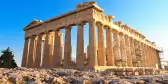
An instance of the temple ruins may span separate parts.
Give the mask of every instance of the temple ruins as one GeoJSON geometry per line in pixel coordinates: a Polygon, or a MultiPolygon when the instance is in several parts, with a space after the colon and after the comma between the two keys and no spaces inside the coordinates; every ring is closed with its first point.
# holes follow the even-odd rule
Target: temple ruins
{"type": "Polygon", "coordinates": [[[108,16],[104,14],[104,10],[98,6],[96,2],[85,2],[76,6],[76,10],[69,12],[57,17],[48,20],[43,22],[40,20],[34,20],[28,25],[24,28],[25,34],[25,40],[23,54],[22,62],[21,66],[31,68],[86,68],[90,69],[101,68],[126,67],[138,67],[155,68],[160,69],[160,64],[159,51],[154,43],[149,40],[142,34],[132,28],[126,24],[122,24],[122,21],[113,22],[114,16],[110,15],[108,16]],[[72,62],[72,55],[71,30],[74,26],[78,26],[77,35],[76,62],[72,62]],[[87,48],[87,52],[84,52],[84,25],[89,23],[89,31],[85,31],[85,32],[89,32],[89,43],[87,48]],[[62,29],[65,29],[65,40],[63,43],[63,34],[61,33],[62,29]],[[106,32],[106,41],[103,40],[105,39],[104,29],[106,32]],[[96,35],[99,38],[96,41],[96,35]],[[98,33],[96,30],[97,27],[98,33]],[[106,48],[105,45],[103,45],[106,44],[106,48]]]}

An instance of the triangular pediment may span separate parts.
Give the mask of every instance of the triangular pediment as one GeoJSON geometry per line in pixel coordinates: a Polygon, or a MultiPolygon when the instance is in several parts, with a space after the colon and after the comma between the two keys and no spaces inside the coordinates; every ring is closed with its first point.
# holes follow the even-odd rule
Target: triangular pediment
{"type": "Polygon", "coordinates": [[[32,27],[39,24],[44,23],[40,20],[34,20],[28,24],[24,29],[32,27]]]}

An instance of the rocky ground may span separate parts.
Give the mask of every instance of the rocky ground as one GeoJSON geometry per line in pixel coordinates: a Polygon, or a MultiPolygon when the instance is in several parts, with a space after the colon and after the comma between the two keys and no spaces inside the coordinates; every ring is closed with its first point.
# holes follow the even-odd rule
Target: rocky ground
{"type": "Polygon", "coordinates": [[[101,72],[97,72],[81,71],[70,69],[34,69],[20,68],[17,68],[13,69],[0,69],[0,84],[168,84],[168,74],[152,75],[136,76],[118,77],[112,72],[107,71],[101,72]]]}

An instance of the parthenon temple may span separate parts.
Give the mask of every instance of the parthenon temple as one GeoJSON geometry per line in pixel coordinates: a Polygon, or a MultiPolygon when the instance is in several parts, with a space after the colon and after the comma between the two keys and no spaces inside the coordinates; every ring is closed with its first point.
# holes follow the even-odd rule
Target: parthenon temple
{"type": "Polygon", "coordinates": [[[96,67],[143,67],[160,68],[159,48],[158,50],[155,43],[149,40],[142,34],[132,28],[126,24],[122,24],[123,21],[113,22],[114,16],[110,15],[108,16],[104,14],[104,10],[98,6],[96,2],[90,1],[92,2],[86,2],[77,5],[75,10],[69,12],[62,15],[48,20],[43,22],[40,20],[34,20],[28,25],[24,28],[25,34],[25,40],[23,53],[22,62],[21,66],[31,68],[86,68],[93,69],[96,67]],[[76,54],[76,60],[74,63],[72,60],[72,48],[71,35],[71,31],[74,26],[77,26],[77,35],[75,35],[77,38],[76,43],[77,41],[76,54]],[[85,45],[84,42],[84,30],[85,24],[89,25],[89,31],[85,31],[88,32],[88,45],[85,45]],[[61,33],[64,28],[65,32],[65,40],[63,40],[64,34],[61,33]],[[84,51],[84,46],[87,46],[87,52],[84,51]],[[103,34],[105,30],[106,34],[103,34]]]}

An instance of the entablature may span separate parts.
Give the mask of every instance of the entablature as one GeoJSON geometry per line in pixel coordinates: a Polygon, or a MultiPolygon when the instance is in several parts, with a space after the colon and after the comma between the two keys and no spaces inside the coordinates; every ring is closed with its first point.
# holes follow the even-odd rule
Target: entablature
{"type": "MultiPolygon", "coordinates": [[[[114,28],[116,31],[121,32],[126,35],[132,38],[137,40],[137,41],[139,41],[155,49],[157,49],[156,45],[150,41],[146,39],[146,37],[144,35],[141,35],[143,37],[143,39],[139,37],[137,37],[133,32],[137,33],[138,34],[137,32],[135,32],[135,30],[129,27],[129,29],[130,31],[125,30],[125,28],[123,28],[123,27],[126,27],[126,25],[121,25],[121,22],[117,22],[117,23],[116,22],[112,24],[112,28],[114,28]],[[119,27],[120,26],[120,27],[119,27]],[[121,27],[122,27],[122,28],[121,27]],[[131,31],[131,32],[130,31],[131,31]]],[[[128,26],[127,26],[128,27],[128,26]]]]}

